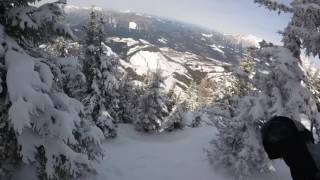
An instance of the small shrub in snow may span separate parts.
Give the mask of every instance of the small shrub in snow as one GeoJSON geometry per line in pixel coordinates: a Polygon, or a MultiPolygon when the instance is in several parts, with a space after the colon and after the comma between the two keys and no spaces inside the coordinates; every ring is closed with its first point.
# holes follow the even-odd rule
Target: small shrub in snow
{"type": "Polygon", "coordinates": [[[192,121],[190,126],[193,128],[199,127],[201,124],[201,116],[199,115],[197,116],[195,116],[195,117],[192,121]]]}
{"type": "Polygon", "coordinates": [[[185,116],[187,111],[187,103],[185,102],[183,102],[175,106],[170,114],[167,118],[165,125],[166,126],[165,129],[169,131],[172,131],[178,129],[182,129],[184,128],[186,124],[186,120],[185,116]]]}

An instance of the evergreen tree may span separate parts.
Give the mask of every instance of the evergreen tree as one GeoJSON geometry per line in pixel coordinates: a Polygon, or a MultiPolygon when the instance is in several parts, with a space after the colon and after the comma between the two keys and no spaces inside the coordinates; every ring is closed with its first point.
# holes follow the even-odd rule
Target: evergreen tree
{"type": "Polygon", "coordinates": [[[23,0],[17,1],[9,0],[0,2],[0,31],[1,89],[0,146],[1,152],[0,159],[1,163],[0,168],[0,179],[10,179],[10,173],[15,169],[15,165],[23,163],[29,165],[37,167],[37,174],[40,180],[51,179],[75,179],[82,175],[89,170],[94,171],[94,162],[103,156],[100,144],[103,134],[97,127],[92,125],[80,118],[82,111],[82,104],[76,100],[69,97],[65,94],[63,89],[59,86],[52,71],[54,68],[59,69],[53,62],[45,57],[41,58],[35,58],[28,54],[35,54],[34,45],[40,42],[46,41],[48,36],[41,36],[45,34],[53,37],[57,34],[67,34],[72,37],[72,32],[64,23],[64,15],[61,6],[62,1],[54,3],[46,3],[39,7],[31,6],[32,0],[23,0]]]}
{"type": "Polygon", "coordinates": [[[87,24],[85,28],[86,32],[85,50],[84,65],[84,73],[87,78],[87,88],[86,92],[87,96],[82,101],[85,106],[86,117],[92,120],[103,131],[106,138],[110,137],[114,137],[117,135],[116,130],[116,126],[115,124],[118,119],[117,111],[118,113],[119,96],[118,91],[120,83],[119,58],[112,50],[103,43],[104,37],[104,33],[102,27],[104,25],[102,20],[99,20],[93,8],[87,24]]]}
{"type": "Polygon", "coordinates": [[[196,82],[194,81],[192,81],[187,91],[188,100],[187,102],[187,106],[189,111],[193,111],[197,109],[200,105],[199,104],[198,87],[196,86],[198,86],[196,82]]]}
{"type": "Polygon", "coordinates": [[[104,17],[100,17],[98,21],[98,33],[97,37],[98,35],[99,49],[99,53],[102,54],[104,50],[102,44],[104,41],[106,37],[105,32],[104,25],[105,27],[105,22],[103,18],[104,17]]]}
{"type": "Polygon", "coordinates": [[[55,43],[56,43],[56,48],[55,48],[58,53],[58,56],[61,57],[66,57],[68,52],[67,51],[67,43],[63,37],[58,37],[55,43]]]}
{"type": "Polygon", "coordinates": [[[167,94],[167,98],[166,105],[168,109],[168,110],[170,113],[177,104],[178,104],[179,100],[179,95],[177,95],[175,91],[176,85],[175,83],[170,89],[168,93],[167,94]]]}
{"type": "Polygon", "coordinates": [[[203,78],[197,88],[198,90],[197,94],[198,96],[198,103],[200,107],[205,106],[209,104],[213,103],[214,99],[216,98],[215,96],[215,92],[217,89],[217,88],[210,78],[206,77],[204,79],[203,78]]]}
{"type": "Polygon", "coordinates": [[[268,171],[268,159],[262,147],[259,129],[263,123],[274,116],[286,116],[292,119],[302,122],[308,121],[309,129],[313,128],[315,132],[319,132],[319,113],[317,109],[316,103],[312,95],[305,85],[306,81],[304,73],[300,65],[300,60],[294,57],[294,54],[287,49],[282,47],[267,47],[258,51],[259,57],[265,62],[269,63],[268,69],[269,73],[265,74],[261,72],[255,75],[255,83],[257,90],[237,100],[234,105],[235,111],[230,120],[225,122],[219,129],[218,139],[213,142],[214,148],[213,158],[217,163],[221,163],[232,170],[239,179],[244,179],[248,176],[257,172],[268,171]]]}
{"type": "Polygon", "coordinates": [[[138,99],[144,94],[144,90],[143,87],[138,86],[134,84],[134,81],[130,78],[128,74],[126,74],[122,80],[121,82],[122,82],[120,86],[119,93],[120,94],[119,101],[118,115],[121,123],[134,123],[135,119],[137,115],[137,108],[139,104],[139,103],[138,99]]]}
{"type": "Polygon", "coordinates": [[[319,50],[320,46],[319,45],[318,40],[320,36],[318,32],[320,25],[320,2],[313,0],[292,0],[289,6],[272,0],[255,0],[253,1],[267,7],[267,8],[271,10],[275,10],[279,12],[292,13],[292,17],[290,21],[287,26],[282,33],[283,33],[283,38],[284,46],[291,50],[295,57],[300,58],[301,49],[305,49],[307,54],[310,55],[318,56],[320,51],[319,50]]]}
{"type": "Polygon", "coordinates": [[[63,58],[57,57],[50,57],[45,63],[49,64],[53,74],[55,78],[55,84],[56,88],[61,89],[69,96],[76,99],[80,101],[83,96],[84,96],[86,84],[86,78],[82,71],[82,69],[78,58],[74,57],[63,58]]]}
{"type": "Polygon", "coordinates": [[[316,65],[312,64],[308,64],[304,63],[303,66],[306,73],[307,83],[306,83],[308,88],[311,92],[313,95],[315,99],[317,104],[318,110],[320,110],[320,72],[318,68],[314,67],[316,65]]]}
{"type": "MultiPolygon", "coordinates": [[[[4,95],[7,93],[5,88],[1,86],[0,110],[0,163],[0,179],[10,179],[13,170],[20,164],[21,158],[19,154],[18,153],[18,144],[16,135],[14,130],[10,124],[8,118],[8,109],[9,103],[4,95]]],[[[1,78],[5,75],[1,74],[1,78]]],[[[2,71],[4,70],[3,68],[2,71]]]]}
{"type": "Polygon", "coordinates": [[[319,55],[318,32],[319,22],[319,2],[309,0],[303,1],[297,0],[293,0],[290,6],[285,5],[271,0],[255,0],[255,2],[263,5],[272,10],[276,10],[280,12],[288,12],[293,13],[292,18],[288,25],[283,32],[283,39],[285,47],[275,47],[271,45],[263,46],[261,50],[257,53],[262,61],[269,64],[266,68],[268,73],[257,72],[254,77],[257,90],[253,93],[238,100],[236,106],[236,110],[230,121],[226,121],[224,126],[220,127],[218,139],[213,141],[215,153],[209,153],[214,156],[212,159],[223,164],[234,172],[237,179],[245,179],[248,175],[266,170],[268,162],[260,141],[259,128],[261,124],[265,122],[273,116],[286,116],[292,119],[308,124],[307,128],[315,132],[319,135],[319,114],[317,106],[312,94],[307,87],[308,82],[306,78],[305,73],[301,68],[300,52],[302,47],[306,49],[307,54],[319,55]]]}
{"type": "Polygon", "coordinates": [[[254,90],[254,86],[252,82],[253,78],[255,74],[255,69],[253,61],[253,58],[250,52],[250,50],[245,51],[247,52],[241,61],[239,65],[239,68],[236,69],[234,75],[234,81],[232,81],[231,90],[231,96],[234,96],[235,98],[240,97],[242,97],[248,94],[254,90]]]}
{"type": "Polygon", "coordinates": [[[136,127],[137,130],[142,130],[146,132],[158,132],[163,130],[163,124],[165,120],[165,117],[169,115],[167,114],[169,113],[165,103],[166,99],[165,95],[161,86],[163,82],[163,78],[161,74],[161,70],[159,69],[154,73],[153,72],[152,77],[151,79],[148,83],[145,92],[141,97],[139,101],[138,110],[136,120],[134,123],[136,127]]]}
{"type": "Polygon", "coordinates": [[[64,12],[62,8],[65,2],[61,1],[57,1],[56,3],[48,3],[44,4],[40,7],[30,6],[30,3],[34,3],[36,0],[21,0],[17,1],[11,0],[1,1],[0,7],[3,11],[0,15],[1,24],[6,27],[6,31],[9,35],[14,36],[16,40],[19,44],[25,48],[32,49],[32,47],[36,47],[43,42],[47,42],[60,35],[67,36],[73,38],[75,38],[70,28],[66,24],[61,22],[64,20],[64,12]]]}
{"type": "Polygon", "coordinates": [[[183,129],[185,126],[185,117],[187,110],[187,104],[186,102],[182,102],[182,103],[175,105],[171,112],[167,118],[165,125],[165,129],[169,131],[175,130],[178,129],[183,129]]]}

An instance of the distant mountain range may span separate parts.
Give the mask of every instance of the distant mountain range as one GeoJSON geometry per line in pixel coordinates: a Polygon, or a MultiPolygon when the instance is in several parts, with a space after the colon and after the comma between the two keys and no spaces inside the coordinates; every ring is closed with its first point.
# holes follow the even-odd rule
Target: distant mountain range
{"type": "MultiPolygon", "coordinates": [[[[245,53],[245,48],[251,46],[259,46],[260,39],[252,35],[228,35],[193,25],[159,17],[126,11],[121,12],[111,11],[106,11],[100,8],[94,7],[97,12],[103,14],[105,21],[105,28],[107,36],[106,43],[116,53],[123,59],[123,65],[131,72],[135,75],[137,80],[144,74],[150,70],[153,71],[158,68],[162,69],[166,78],[165,85],[166,89],[171,88],[175,83],[179,91],[184,92],[188,87],[192,81],[198,82],[206,76],[215,77],[217,73],[222,73],[228,71],[230,66],[237,65],[245,53]]],[[[83,28],[89,15],[91,8],[71,6],[66,6],[67,19],[75,33],[80,38],[84,35],[83,28]]]]}

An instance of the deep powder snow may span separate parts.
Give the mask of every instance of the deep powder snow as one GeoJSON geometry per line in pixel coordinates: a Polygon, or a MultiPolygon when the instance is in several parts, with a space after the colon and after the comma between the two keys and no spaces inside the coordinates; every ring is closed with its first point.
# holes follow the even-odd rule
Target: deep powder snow
{"type": "MultiPolygon", "coordinates": [[[[136,132],[131,125],[120,125],[119,130],[119,135],[116,139],[108,141],[105,146],[107,156],[104,160],[100,167],[100,174],[90,179],[97,180],[184,180],[232,180],[234,179],[225,173],[219,172],[209,163],[206,153],[206,149],[210,141],[214,137],[216,130],[210,126],[205,126],[198,128],[186,128],[183,130],[175,132],[152,135],[136,132]]],[[[257,177],[251,178],[257,180],[287,180],[291,179],[288,170],[281,161],[275,161],[276,172],[270,175],[265,175],[262,177],[257,177]]]]}

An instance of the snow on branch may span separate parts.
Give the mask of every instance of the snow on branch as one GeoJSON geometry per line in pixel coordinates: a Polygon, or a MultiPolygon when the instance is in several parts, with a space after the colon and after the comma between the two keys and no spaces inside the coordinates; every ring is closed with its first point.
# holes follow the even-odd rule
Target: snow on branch
{"type": "Polygon", "coordinates": [[[61,7],[62,2],[57,2],[44,4],[39,7],[29,5],[23,6],[13,6],[9,8],[6,8],[5,13],[5,17],[6,21],[5,22],[8,26],[12,27],[17,28],[23,31],[28,29],[29,30],[44,30],[48,31],[52,31],[57,34],[64,35],[68,36],[72,38],[75,38],[69,26],[64,22],[65,16],[63,9],[61,7]]]}
{"type": "Polygon", "coordinates": [[[266,7],[266,8],[270,10],[277,11],[280,13],[282,12],[287,13],[293,12],[293,9],[290,7],[284,4],[278,2],[274,0],[254,0],[254,2],[266,7]]]}

